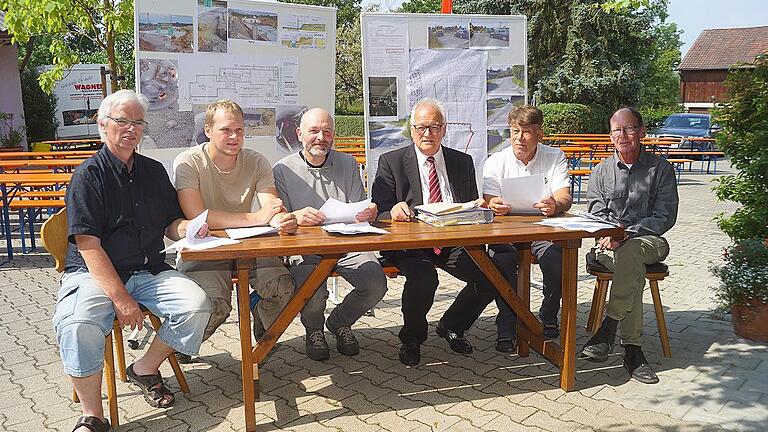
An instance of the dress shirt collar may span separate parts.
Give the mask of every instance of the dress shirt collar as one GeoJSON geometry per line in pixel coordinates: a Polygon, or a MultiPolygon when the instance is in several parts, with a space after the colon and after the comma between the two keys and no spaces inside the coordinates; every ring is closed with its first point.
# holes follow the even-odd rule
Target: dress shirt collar
{"type": "MultiPolygon", "coordinates": [[[[439,172],[446,172],[445,167],[445,163],[442,148],[442,144],[437,152],[433,156],[435,160],[435,164],[436,168],[439,172]]],[[[418,163],[421,168],[427,166],[427,160],[428,156],[423,153],[414,145],[418,163]]]]}

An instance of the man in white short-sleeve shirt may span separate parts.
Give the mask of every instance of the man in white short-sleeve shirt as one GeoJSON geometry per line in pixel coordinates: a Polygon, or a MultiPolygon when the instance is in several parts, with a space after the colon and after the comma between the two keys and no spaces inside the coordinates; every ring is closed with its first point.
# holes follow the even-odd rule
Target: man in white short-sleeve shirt
{"type": "MultiPolygon", "coordinates": [[[[544,174],[548,194],[532,206],[548,217],[567,211],[572,205],[567,162],[563,151],[539,143],[543,137],[543,113],[533,106],[523,106],[515,109],[507,116],[511,134],[511,145],[503,150],[490,156],[485,164],[483,174],[483,197],[496,215],[506,215],[512,210],[501,198],[501,179],[544,174]]],[[[539,314],[547,338],[559,337],[558,316],[561,297],[561,263],[562,251],[560,247],[548,241],[532,242],[531,249],[539,264],[543,275],[543,299],[539,314]]],[[[502,298],[498,297],[496,301],[499,312],[496,319],[497,329],[496,349],[501,352],[512,352],[516,350],[515,335],[516,316],[502,298]]],[[[494,261],[512,286],[516,286],[517,276],[517,253],[513,245],[490,245],[494,261]]]]}

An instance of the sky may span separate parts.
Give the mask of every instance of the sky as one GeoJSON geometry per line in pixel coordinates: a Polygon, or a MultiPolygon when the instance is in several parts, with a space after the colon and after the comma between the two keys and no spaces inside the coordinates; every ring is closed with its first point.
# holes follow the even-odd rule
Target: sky
{"type": "MultiPolygon", "coordinates": [[[[768,25],[768,2],[764,0],[671,0],[668,10],[669,15],[668,21],[675,22],[683,32],[681,39],[684,43],[680,50],[683,56],[703,29],[742,27],[768,25]]],[[[398,0],[362,0],[363,5],[374,3],[380,4],[382,10],[392,9],[399,6],[402,2],[398,0]]]]}

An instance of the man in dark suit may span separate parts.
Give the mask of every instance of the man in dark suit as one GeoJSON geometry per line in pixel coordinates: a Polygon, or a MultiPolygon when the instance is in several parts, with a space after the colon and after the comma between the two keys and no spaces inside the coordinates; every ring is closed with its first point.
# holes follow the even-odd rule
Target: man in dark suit
{"type": "MultiPolygon", "coordinates": [[[[446,202],[461,203],[478,199],[474,165],[470,155],[441,145],[446,129],[444,113],[438,101],[425,98],[415,105],[411,114],[411,134],[414,145],[389,152],[380,157],[377,173],[372,189],[372,199],[379,209],[379,218],[390,219],[394,222],[407,222],[414,219],[414,206],[429,202],[446,202]]],[[[458,279],[469,282],[440,320],[436,329],[439,336],[447,340],[452,350],[462,354],[472,353],[472,346],[463,335],[495,297],[495,290],[463,248],[448,247],[382,252],[383,256],[396,266],[406,278],[402,296],[402,308],[404,324],[399,334],[402,344],[398,356],[404,365],[413,366],[420,362],[420,344],[426,340],[428,325],[426,317],[433,303],[438,283],[436,267],[440,267],[458,279]]]]}

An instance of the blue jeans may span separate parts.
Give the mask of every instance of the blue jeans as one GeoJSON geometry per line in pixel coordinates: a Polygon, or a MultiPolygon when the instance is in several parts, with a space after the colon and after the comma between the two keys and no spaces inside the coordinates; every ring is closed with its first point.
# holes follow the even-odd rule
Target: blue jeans
{"type": "MultiPolygon", "coordinates": [[[[87,271],[83,270],[65,274],[62,278],[53,321],[65,373],[75,377],[86,377],[99,372],[103,366],[105,338],[112,330],[115,313],[113,303],[87,271]]],[[[145,271],[134,273],[124,286],[134,299],[160,318],[166,318],[156,335],[161,341],[176,351],[196,356],[202,341],[202,336],[210,315],[210,305],[204,291],[190,279],[175,270],[168,270],[155,275],[145,271]]]]}

